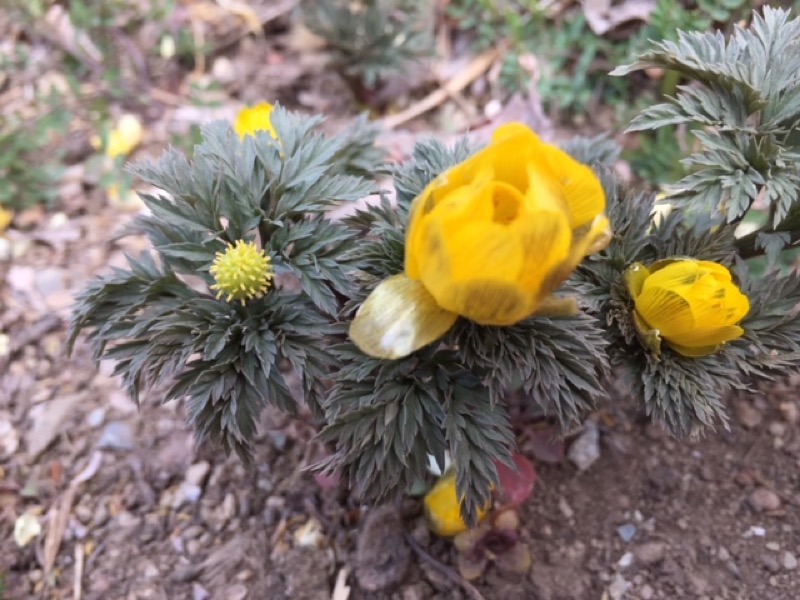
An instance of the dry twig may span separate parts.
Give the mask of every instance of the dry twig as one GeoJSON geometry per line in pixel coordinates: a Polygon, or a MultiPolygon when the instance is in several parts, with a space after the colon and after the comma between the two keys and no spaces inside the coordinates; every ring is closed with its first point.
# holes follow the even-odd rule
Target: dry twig
{"type": "Polygon", "coordinates": [[[401,112],[385,118],[380,122],[385,129],[392,129],[425,113],[435,108],[450,98],[455,96],[487,70],[501,56],[502,47],[498,46],[477,56],[468,64],[466,68],[439,88],[427,96],[401,112]]]}

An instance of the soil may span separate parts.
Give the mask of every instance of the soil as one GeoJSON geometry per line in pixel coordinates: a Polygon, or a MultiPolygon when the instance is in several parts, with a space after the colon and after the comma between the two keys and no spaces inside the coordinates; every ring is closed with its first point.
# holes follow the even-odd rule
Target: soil
{"type": "MultiPolygon", "coordinates": [[[[139,408],[129,399],[108,362],[95,363],[83,338],[70,358],[64,353],[71,298],[92,276],[124,264],[124,254],[147,248],[138,236],[110,242],[111,234],[133,217],[140,205],[109,200],[91,173],[91,164],[76,159],[61,179],[57,203],[20,212],[3,236],[13,251],[0,265],[0,512],[0,576],[4,577],[4,598],[262,600],[595,599],[793,600],[800,597],[800,442],[798,378],[730,399],[731,424],[696,441],[672,439],[646,419],[635,401],[619,393],[593,416],[600,428],[600,457],[582,472],[567,460],[541,460],[529,424],[518,424],[519,449],[535,462],[538,476],[534,493],[520,509],[522,539],[532,551],[533,565],[525,575],[507,575],[492,566],[470,586],[458,577],[452,542],[432,535],[425,526],[419,499],[409,498],[396,507],[371,508],[335,482],[315,478],[304,469],[314,460],[313,424],[269,411],[264,417],[253,468],[206,446],[196,447],[178,404],[161,404],[158,389],[145,395],[139,408]],[[42,532],[23,548],[14,543],[14,523],[27,512],[42,532]]],[[[288,24],[286,13],[280,13],[260,37],[241,36],[231,45],[229,28],[209,32],[228,41],[216,58],[237,74],[232,80],[209,68],[221,80],[227,103],[217,111],[185,105],[190,73],[179,64],[152,73],[152,105],[142,110],[148,132],[134,159],[157,155],[173,132],[216,115],[233,115],[234,102],[276,98],[298,110],[327,112],[331,129],[339,128],[357,111],[347,89],[288,24]]],[[[477,108],[455,118],[465,101],[448,101],[432,114],[390,132],[381,141],[397,159],[408,153],[415,129],[450,139],[450,132],[486,124],[487,117],[477,108]]],[[[496,93],[491,72],[477,78],[468,100],[475,105],[496,93]]],[[[532,120],[543,118],[516,98],[503,103],[532,120]]],[[[77,125],[70,138],[86,141],[91,132],[77,125]]],[[[0,109],[11,110],[18,97],[5,94],[0,109]]]]}

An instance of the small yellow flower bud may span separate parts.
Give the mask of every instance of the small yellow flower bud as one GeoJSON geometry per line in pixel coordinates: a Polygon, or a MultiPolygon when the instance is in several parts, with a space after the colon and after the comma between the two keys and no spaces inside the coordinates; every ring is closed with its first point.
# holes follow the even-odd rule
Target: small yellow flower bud
{"type": "Polygon", "coordinates": [[[242,108],[238,113],[234,123],[234,128],[239,137],[243,138],[247,135],[251,135],[260,130],[267,131],[273,138],[277,135],[271,123],[270,116],[273,109],[272,105],[266,102],[262,102],[251,107],[242,108]]]}
{"type": "Polygon", "coordinates": [[[259,251],[254,243],[237,240],[235,246],[230,243],[225,251],[217,252],[215,259],[209,271],[214,277],[216,283],[211,286],[211,290],[217,290],[217,299],[227,294],[226,301],[240,300],[243,306],[246,299],[260,298],[267,291],[273,276],[270,264],[270,258],[263,249],[259,251]]]}
{"type": "Polygon", "coordinates": [[[648,266],[636,262],[626,271],[625,280],[634,303],[634,318],[637,329],[645,342],[655,354],[659,354],[662,339],[676,352],[687,357],[705,356],[716,351],[725,343],[744,335],[744,330],[738,324],[749,311],[749,300],[733,282],[730,270],[717,263],[686,258],[664,259],[648,266]]]}
{"type": "MultiPolygon", "coordinates": [[[[424,503],[426,519],[430,529],[438,535],[446,537],[453,536],[468,529],[461,518],[460,509],[460,503],[456,493],[455,472],[451,470],[443,475],[425,496],[424,503]]],[[[479,521],[484,517],[489,507],[489,503],[477,512],[479,521]]]]}

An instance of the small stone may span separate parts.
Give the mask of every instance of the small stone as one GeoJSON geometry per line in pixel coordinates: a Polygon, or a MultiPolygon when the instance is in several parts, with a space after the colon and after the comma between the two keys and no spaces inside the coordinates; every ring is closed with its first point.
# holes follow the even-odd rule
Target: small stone
{"type": "Polygon", "coordinates": [[[568,519],[572,519],[574,515],[574,512],[564,497],[560,497],[558,506],[560,510],[564,516],[564,517],[568,519]]]}
{"type": "Polygon", "coordinates": [[[762,414],[748,402],[743,400],[737,403],[735,408],[735,412],[737,419],[742,426],[748,429],[752,429],[758,426],[762,420],[762,414]]]}
{"type": "Polygon", "coordinates": [[[210,464],[206,461],[201,461],[188,467],[185,476],[184,481],[195,486],[201,486],[203,483],[210,469],[210,464]]]}
{"type": "Polygon", "coordinates": [[[761,557],[761,562],[765,569],[771,573],[776,573],[780,570],[780,566],[778,562],[772,555],[768,554],[763,554],[761,557]]]}
{"type": "Polygon", "coordinates": [[[192,588],[192,600],[206,600],[210,597],[208,591],[199,584],[197,583],[193,583],[192,588]]]}
{"type": "Polygon", "coordinates": [[[583,430],[579,436],[574,440],[569,449],[567,455],[569,459],[577,467],[579,471],[584,471],[590,467],[600,457],[599,432],[597,425],[594,421],[587,420],[583,430]]]}
{"type": "Polygon", "coordinates": [[[779,404],[779,410],[784,420],[788,423],[793,425],[797,423],[799,418],[797,405],[793,402],[789,401],[784,401],[779,404]]]}
{"type": "Polygon", "coordinates": [[[644,584],[641,588],[639,592],[639,598],[642,600],[651,600],[654,595],[654,591],[652,587],[648,584],[644,584]]]}
{"type": "Polygon", "coordinates": [[[200,552],[201,546],[199,540],[194,539],[192,540],[188,540],[185,545],[186,553],[191,556],[195,556],[200,552]]]}
{"type": "Polygon", "coordinates": [[[144,570],[143,574],[145,578],[150,579],[154,578],[159,577],[160,573],[158,568],[152,563],[148,563],[144,570]]]}
{"type": "Polygon", "coordinates": [[[105,419],[106,411],[104,407],[98,407],[93,410],[87,415],[86,420],[87,425],[92,428],[96,428],[103,424],[105,419]]]}
{"type": "MultiPolygon", "coordinates": [[[[200,498],[202,494],[201,488],[197,485],[189,483],[184,481],[178,486],[173,495],[165,500],[165,503],[176,509],[186,503],[192,504],[197,502],[200,498]]],[[[164,496],[168,496],[166,492],[164,496]]]]}
{"type": "Polygon", "coordinates": [[[141,524],[141,519],[128,511],[121,511],[115,518],[116,523],[119,527],[126,528],[132,528],[137,527],[141,524]]]}
{"type": "Polygon", "coordinates": [[[402,581],[410,563],[410,550],[406,544],[403,534],[403,526],[397,511],[393,507],[385,506],[371,511],[367,516],[358,538],[356,561],[356,579],[363,590],[373,592],[393,586],[402,581]]]}
{"type": "Polygon", "coordinates": [[[766,535],[766,531],[763,527],[759,526],[752,526],[743,534],[742,538],[759,537],[763,537],[766,535]]]}
{"type": "Polygon", "coordinates": [[[765,545],[766,549],[770,550],[771,551],[776,552],[780,550],[780,545],[776,542],[767,542],[765,545]]]}
{"type": "Polygon", "coordinates": [[[786,432],[787,426],[785,423],[777,422],[773,422],[769,425],[768,429],[771,435],[778,438],[782,438],[786,432]]]}
{"type": "Polygon", "coordinates": [[[620,573],[616,573],[608,589],[608,594],[612,600],[622,600],[626,594],[631,585],[620,573]]]}
{"type": "Polygon", "coordinates": [[[19,447],[20,439],[18,432],[14,427],[8,414],[4,412],[0,414],[0,460],[13,456],[19,447]]]}
{"type": "Polygon", "coordinates": [[[626,523],[618,527],[617,531],[619,536],[623,542],[627,543],[631,541],[636,533],[636,526],[630,523],[626,523]]]}
{"type": "Polygon", "coordinates": [[[730,559],[730,552],[724,546],[720,546],[718,550],[718,557],[720,561],[726,561],[730,559]]]}
{"type": "Polygon", "coordinates": [[[36,271],[35,276],[36,287],[42,296],[47,297],[59,292],[67,286],[66,277],[66,273],[63,269],[56,267],[46,267],[36,271]]]}
{"type": "Polygon", "coordinates": [[[134,448],[134,432],[132,427],[128,422],[122,421],[112,421],[105,426],[97,443],[97,447],[101,449],[109,449],[114,450],[129,451],[134,448]]]}
{"type": "Polygon", "coordinates": [[[229,492],[225,497],[222,504],[220,516],[223,523],[227,523],[234,517],[236,513],[236,509],[237,505],[235,496],[229,492]]]}
{"type": "Polygon", "coordinates": [[[243,600],[247,597],[248,591],[247,587],[244,584],[238,583],[229,587],[225,592],[224,597],[227,600],[243,600]]]}
{"type": "Polygon", "coordinates": [[[633,562],[633,555],[631,552],[627,552],[622,555],[622,557],[618,560],[617,565],[621,568],[626,568],[630,566],[633,562]]]}
{"type": "Polygon", "coordinates": [[[798,568],[798,560],[795,555],[788,551],[783,553],[781,560],[781,563],[784,569],[788,571],[792,571],[798,568]]]}
{"type": "Polygon", "coordinates": [[[661,542],[648,542],[637,546],[634,550],[634,556],[638,562],[647,565],[657,563],[664,559],[666,551],[666,545],[661,542]]]}
{"type": "Polygon", "coordinates": [[[406,587],[402,589],[402,600],[424,600],[431,597],[432,591],[430,587],[425,582],[418,582],[406,587]]]}
{"type": "Polygon", "coordinates": [[[777,510],[781,505],[781,501],[778,495],[770,489],[762,487],[758,487],[752,491],[748,499],[751,506],[756,512],[765,512],[777,510]]]}

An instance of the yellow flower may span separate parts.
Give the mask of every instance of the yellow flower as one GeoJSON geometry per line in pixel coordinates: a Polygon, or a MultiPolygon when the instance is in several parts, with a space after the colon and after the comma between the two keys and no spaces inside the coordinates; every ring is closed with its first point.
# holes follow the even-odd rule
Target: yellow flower
{"type": "MultiPolygon", "coordinates": [[[[439,536],[452,536],[467,530],[467,528],[460,515],[460,504],[456,495],[455,478],[455,473],[452,469],[443,475],[425,496],[424,501],[425,515],[429,528],[439,536]]],[[[478,511],[478,521],[482,519],[489,507],[488,505],[478,511]]]]}
{"type": "Polygon", "coordinates": [[[625,274],[626,282],[635,306],[634,316],[637,328],[651,349],[658,355],[662,338],[675,352],[688,357],[696,357],[711,354],[717,350],[726,342],[740,337],[745,331],[737,324],[749,312],[749,300],[732,281],[731,273],[727,268],[714,262],[680,258],[661,260],[647,267],[638,262],[632,265],[625,274]]]}
{"type": "Polygon", "coordinates": [[[241,139],[248,135],[252,135],[257,131],[261,130],[266,131],[274,138],[276,134],[271,123],[270,116],[273,109],[272,105],[266,102],[262,102],[251,107],[242,108],[238,113],[234,123],[234,129],[241,139]]]}
{"type": "Polygon", "coordinates": [[[267,291],[273,276],[270,264],[270,259],[263,249],[259,251],[254,243],[237,240],[236,246],[229,244],[226,250],[222,252],[217,252],[215,259],[209,271],[214,277],[216,283],[211,286],[211,290],[217,290],[217,299],[227,294],[226,301],[240,300],[243,306],[246,299],[259,298],[267,291]]]}
{"type": "Polygon", "coordinates": [[[12,221],[14,216],[14,210],[6,209],[0,205],[0,232],[4,231],[8,227],[12,221]]]}
{"type": "Polygon", "coordinates": [[[115,127],[109,133],[105,153],[109,157],[113,159],[119,156],[126,156],[132,152],[142,141],[144,131],[141,122],[137,116],[133,114],[125,114],[119,120],[115,127]]]}
{"type": "Polygon", "coordinates": [[[485,325],[512,325],[538,312],[575,310],[573,299],[554,299],[551,295],[586,255],[604,248],[610,238],[603,188],[589,167],[579,163],[558,148],[541,141],[529,128],[517,122],[498,127],[488,146],[434,179],[412,203],[406,235],[405,272],[381,282],[361,307],[350,329],[350,338],[367,354],[382,358],[400,358],[441,337],[460,316],[485,325]]]}

